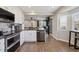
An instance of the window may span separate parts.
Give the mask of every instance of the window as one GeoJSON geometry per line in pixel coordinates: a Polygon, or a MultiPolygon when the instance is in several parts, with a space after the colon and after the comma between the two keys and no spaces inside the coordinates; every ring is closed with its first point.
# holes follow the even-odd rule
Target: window
{"type": "Polygon", "coordinates": [[[62,30],[66,30],[67,28],[67,15],[63,15],[65,16],[60,16],[60,29],[62,30]]]}
{"type": "Polygon", "coordinates": [[[46,26],[46,21],[40,20],[39,23],[39,27],[43,27],[46,26]]]}
{"type": "Polygon", "coordinates": [[[75,30],[79,30],[79,13],[76,13],[72,15],[73,23],[73,29],[75,30]]]}

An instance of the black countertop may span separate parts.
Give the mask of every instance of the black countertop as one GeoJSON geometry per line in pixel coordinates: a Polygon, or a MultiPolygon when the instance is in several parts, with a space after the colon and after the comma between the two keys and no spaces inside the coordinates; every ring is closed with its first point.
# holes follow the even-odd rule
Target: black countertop
{"type": "Polygon", "coordinates": [[[47,30],[45,28],[41,27],[42,28],[38,27],[34,27],[36,28],[31,27],[29,28],[30,27],[25,27],[24,30],[37,30],[35,31],[40,30],[47,30]]]}

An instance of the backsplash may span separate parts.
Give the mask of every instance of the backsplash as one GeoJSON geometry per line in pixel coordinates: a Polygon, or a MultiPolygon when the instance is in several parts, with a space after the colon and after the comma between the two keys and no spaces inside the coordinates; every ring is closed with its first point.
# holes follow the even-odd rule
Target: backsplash
{"type": "MultiPolygon", "coordinates": [[[[8,26],[10,26],[10,23],[0,22],[0,31],[7,32],[5,31],[10,31],[12,29],[8,26]]],[[[4,18],[3,20],[5,20],[4,18]]],[[[1,19],[1,18],[0,17],[0,19],[1,19]]]]}
{"type": "Polygon", "coordinates": [[[7,31],[10,31],[9,25],[11,24],[7,23],[1,23],[0,21],[0,31],[5,31],[3,32],[7,31]]]}

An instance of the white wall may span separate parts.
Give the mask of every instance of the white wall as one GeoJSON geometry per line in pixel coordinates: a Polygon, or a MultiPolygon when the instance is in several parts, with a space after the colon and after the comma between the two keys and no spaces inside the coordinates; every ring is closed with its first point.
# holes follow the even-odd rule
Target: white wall
{"type": "Polygon", "coordinates": [[[14,15],[15,13],[15,23],[19,23],[22,24],[22,29],[24,29],[24,15],[22,11],[20,11],[22,10],[15,6],[0,6],[0,8],[2,8],[8,11],[13,13],[14,15]]]}
{"type": "MultiPolygon", "coordinates": [[[[52,27],[53,25],[52,29],[52,33],[53,37],[57,39],[58,40],[59,40],[63,41],[68,42],[69,38],[69,30],[73,29],[72,28],[72,18],[71,17],[72,11],[74,11],[74,9],[78,8],[76,7],[62,7],[62,8],[58,10],[56,14],[53,16],[52,17],[53,21],[52,19],[52,27]],[[59,22],[58,24],[59,21],[58,16],[61,14],[67,14],[68,16],[67,26],[67,30],[65,31],[60,30],[59,27],[59,22]]],[[[74,12],[74,13],[75,13],[76,12],[74,12]]]]}

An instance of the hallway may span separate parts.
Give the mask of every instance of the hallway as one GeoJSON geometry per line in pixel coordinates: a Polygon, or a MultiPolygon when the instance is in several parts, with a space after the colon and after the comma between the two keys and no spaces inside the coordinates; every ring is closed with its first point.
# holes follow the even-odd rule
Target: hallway
{"type": "Polygon", "coordinates": [[[37,43],[25,43],[20,47],[15,51],[17,52],[78,52],[79,50],[79,49],[74,49],[73,47],[69,47],[68,44],[68,43],[56,40],[50,36],[49,36],[48,40],[50,40],[46,42],[48,43],[41,42],[37,43]]]}

